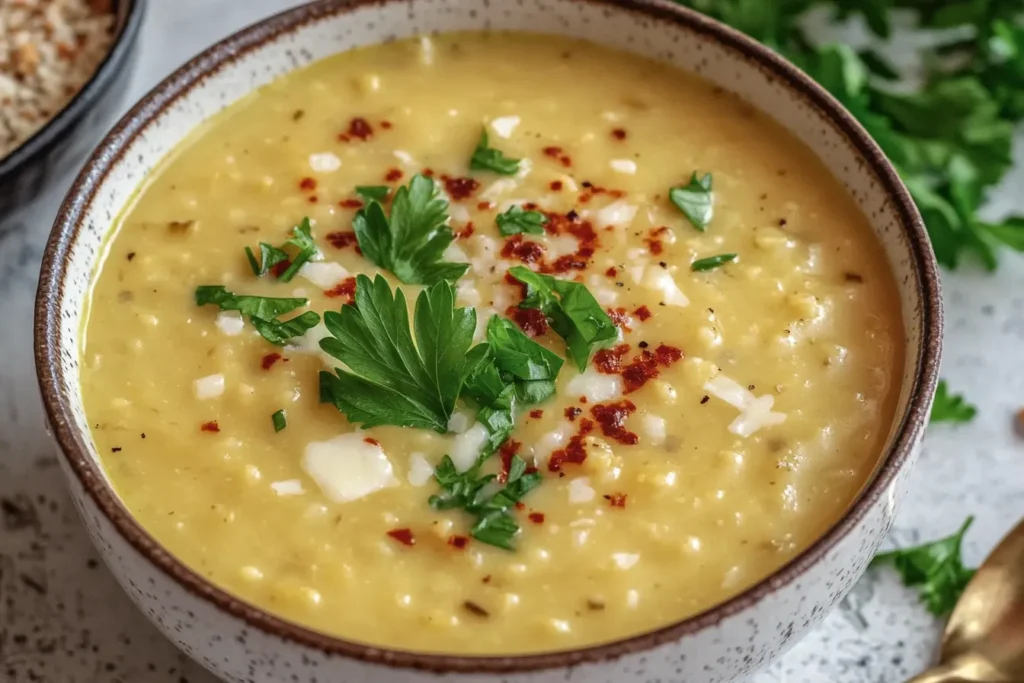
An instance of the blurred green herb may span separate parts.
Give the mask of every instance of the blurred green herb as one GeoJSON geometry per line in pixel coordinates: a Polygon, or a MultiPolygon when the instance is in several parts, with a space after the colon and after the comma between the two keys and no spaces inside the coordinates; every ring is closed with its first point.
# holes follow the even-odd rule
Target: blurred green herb
{"type": "Polygon", "coordinates": [[[971,421],[976,416],[976,407],[966,402],[962,395],[949,393],[946,381],[942,380],[938,384],[930,416],[930,422],[944,422],[963,423],[971,421]]]}

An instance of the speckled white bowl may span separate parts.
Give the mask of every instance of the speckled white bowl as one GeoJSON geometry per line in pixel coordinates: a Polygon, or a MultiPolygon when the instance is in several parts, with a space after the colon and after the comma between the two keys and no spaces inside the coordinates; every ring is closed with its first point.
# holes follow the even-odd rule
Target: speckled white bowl
{"type": "Polygon", "coordinates": [[[584,681],[589,683],[668,682],[706,683],[729,680],[768,664],[820,620],[861,575],[890,524],[920,442],[934,391],[940,351],[941,305],[935,260],[920,218],[889,162],[854,119],[806,76],[766,48],[702,16],[656,0],[325,0],[284,13],[236,34],[195,58],[158,86],[121,120],[88,161],[60,210],[44,257],[36,309],[36,361],[44,402],[76,505],[103,558],[128,594],[171,640],[214,672],[232,682],[418,683],[439,678],[467,683],[584,681]],[[811,147],[856,200],[883,244],[900,289],[908,352],[897,418],[876,474],[844,518],[789,564],[736,597],[692,618],[620,641],[567,652],[511,657],[467,657],[388,650],[323,635],[282,619],[227,594],[169,554],[130,516],[101,470],[83,410],[78,373],[83,304],[111,225],[147,173],[198,124],[265,83],[315,60],[350,48],[415,34],[468,29],[539,30],[581,38],[662,60],[698,74],[767,112],[811,147]]]}

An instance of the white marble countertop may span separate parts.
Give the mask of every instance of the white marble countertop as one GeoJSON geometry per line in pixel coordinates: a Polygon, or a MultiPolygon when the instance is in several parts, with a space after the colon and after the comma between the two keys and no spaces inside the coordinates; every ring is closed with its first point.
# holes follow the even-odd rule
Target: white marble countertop
{"type": "MultiPolygon", "coordinates": [[[[58,204],[70,181],[70,175],[0,232],[0,512],[0,681],[72,683],[214,683],[214,679],[173,647],[136,610],[99,562],[70,503],[43,424],[31,354],[33,299],[43,245],[58,204]]],[[[978,417],[967,427],[932,427],[891,538],[901,544],[945,535],[956,529],[968,513],[977,518],[964,543],[968,563],[976,564],[1024,513],[1024,440],[1014,434],[1011,415],[1024,405],[1024,257],[1006,253],[996,275],[968,269],[944,275],[947,322],[943,377],[979,407],[978,417]]],[[[894,683],[922,669],[933,655],[941,627],[891,575],[869,576],[827,621],[752,683],[894,683]]],[[[294,3],[287,0],[154,0],[150,5],[128,101],[133,101],[191,55],[231,31],[294,3]]],[[[1024,163],[1019,165],[989,208],[996,214],[1014,207],[1024,211],[1024,200],[1007,190],[1024,186],[1024,163]]],[[[1017,159],[1024,159],[1024,144],[1019,144],[1017,159]]]]}

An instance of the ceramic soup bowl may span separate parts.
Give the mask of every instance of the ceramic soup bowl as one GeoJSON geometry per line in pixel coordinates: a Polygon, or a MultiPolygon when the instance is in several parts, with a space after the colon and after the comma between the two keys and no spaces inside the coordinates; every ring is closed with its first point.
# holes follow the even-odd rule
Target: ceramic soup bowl
{"type": "Polygon", "coordinates": [[[701,15],[658,0],[381,0],[324,0],[273,17],[214,45],[161,83],[122,119],[90,158],[59,212],[45,255],[36,309],[36,362],[45,406],[74,501],[102,557],[130,597],[171,640],[213,672],[232,682],[331,681],[410,683],[442,679],[469,683],[680,681],[699,683],[731,680],[766,665],[817,624],[859,579],[889,526],[919,447],[935,387],[940,352],[941,306],[936,266],[924,227],[903,185],[875,143],[837,102],[797,69],[763,46],[701,15]],[[875,474],[843,518],[790,563],[733,598],[693,617],[618,641],[577,650],[521,656],[468,657],[389,650],[332,637],[296,625],[229,595],[172,556],[141,527],[122,504],[101,468],[84,413],[78,376],[84,302],[111,226],[149,172],[197,125],[269,81],[339,51],[418,34],[473,29],[541,30],[583,39],[665,61],[699,75],[768,113],[811,148],[857,202],[883,246],[898,285],[906,340],[905,366],[896,418],[875,474]]]}

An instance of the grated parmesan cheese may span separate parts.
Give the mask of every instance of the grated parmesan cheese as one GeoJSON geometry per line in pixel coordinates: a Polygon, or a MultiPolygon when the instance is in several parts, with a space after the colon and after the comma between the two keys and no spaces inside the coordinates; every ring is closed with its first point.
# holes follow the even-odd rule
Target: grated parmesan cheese
{"type": "Polygon", "coordinates": [[[576,375],[568,382],[567,391],[573,397],[584,396],[591,402],[603,402],[621,396],[623,391],[622,378],[618,375],[607,375],[598,372],[592,364],[584,372],[576,375]]]}
{"type": "Polygon", "coordinates": [[[767,395],[756,397],[750,390],[731,379],[720,374],[704,383],[704,388],[708,393],[740,410],[740,414],[728,427],[729,431],[744,438],[748,437],[760,429],[781,424],[787,418],[784,413],[772,412],[774,397],[767,395]]]}
{"type": "Polygon", "coordinates": [[[328,152],[324,153],[314,153],[309,156],[309,163],[310,167],[314,172],[321,173],[330,173],[336,171],[341,167],[342,161],[333,153],[328,152]]]}
{"type": "Polygon", "coordinates": [[[515,129],[520,124],[520,118],[517,116],[507,116],[497,118],[491,121],[491,127],[499,136],[506,139],[510,137],[515,129]]]}
{"type": "Polygon", "coordinates": [[[590,485],[588,477],[579,477],[570,481],[568,487],[568,494],[570,503],[578,504],[588,502],[594,499],[595,495],[595,491],[590,485]]]}
{"type": "Polygon", "coordinates": [[[244,330],[244,319],[239,311],[222,311],[217,314],[215,321],[216,327],[224,334],[228,336],[237,336],[244,330]]]}
{"type": "Polygon", "coordinates": [[[194,391],[197,399],[202,400],[206,400],[219,397],[224,393],[225,387],[225,382],[223,374],[213,374],[194,381],[194,391]]]}
{"type": "Polygon", "coordinates": [[[297,274],[323,290],[329,290],[350,276],[349,271],[339,264],[334,262],[324,261],[318,263],[308,262],[302,265],[297,274]]]}

